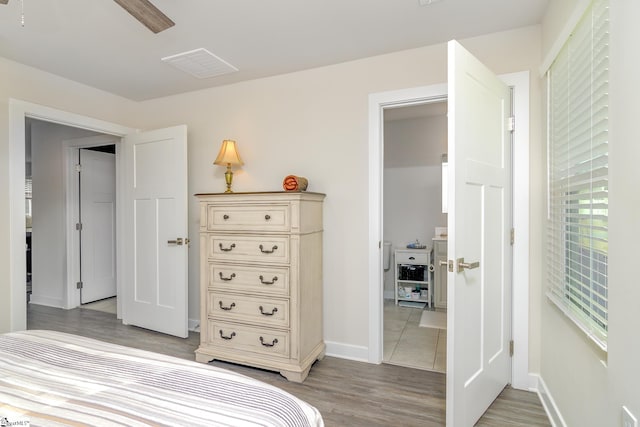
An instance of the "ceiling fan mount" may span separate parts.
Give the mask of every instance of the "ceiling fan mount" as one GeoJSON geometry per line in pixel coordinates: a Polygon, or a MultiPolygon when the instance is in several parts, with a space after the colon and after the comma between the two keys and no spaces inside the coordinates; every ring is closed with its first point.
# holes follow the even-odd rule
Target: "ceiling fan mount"
{"type": "MultiPolygon", "coordinates": [[[[113,0],[141,23],[154,33],[158,33],[167,29],[175,25],[175,23],[156,7],[148,0],[113,0]]],[[[7,4],[9,0],[0,0],[0,4],[7,4]]]]}

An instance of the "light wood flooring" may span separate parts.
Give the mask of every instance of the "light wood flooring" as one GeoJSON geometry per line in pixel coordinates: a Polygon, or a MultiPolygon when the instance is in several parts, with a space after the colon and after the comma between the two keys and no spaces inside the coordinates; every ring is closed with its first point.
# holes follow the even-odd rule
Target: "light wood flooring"
{"type": "MultiPolygon", "coordinates": [[[[211,363],[277,386],[314,405],[322,413],[326,427],[378,427],[445,426],[445,374],[396,366],[388,364],[375,365],[331,357],[326,357],[314,365],[306,381],[301,384],[289,382],[276,373],[216,361],[211,363]]],[[[199,341],[199,334],[191,332],[186,340],[131,326],[125,326],[112,314],[80,308],[69,310],[64,310],[29,304],[28,309],[28,328],[57,330],[192,360],[199,341]]],[[[551,426],[536,394],[506,388],[479,422],[477,426],[551,426]]]]}

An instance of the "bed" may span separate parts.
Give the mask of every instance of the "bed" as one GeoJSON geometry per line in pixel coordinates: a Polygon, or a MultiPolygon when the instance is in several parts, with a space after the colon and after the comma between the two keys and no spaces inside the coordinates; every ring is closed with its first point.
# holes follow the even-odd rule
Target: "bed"
{"type": "Polygon", "coordinates": [[[31,426],[86,425],[146,426],[151,425],[193,426],[323,426],[322,417],[315,408],[281,389],[233,372],[216,367],[58,332],[34,330],[0,335],[0,420],[8,424],[29,421],[31,426]]]}

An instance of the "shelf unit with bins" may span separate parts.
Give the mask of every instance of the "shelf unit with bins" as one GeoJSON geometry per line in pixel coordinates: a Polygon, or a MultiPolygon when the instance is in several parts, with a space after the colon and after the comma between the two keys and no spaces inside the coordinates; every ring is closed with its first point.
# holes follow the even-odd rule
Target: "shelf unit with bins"
{"type": "Polygon", "coordinates": [[[396,249],[394,252],[394,262],[395,270],[394,274],[395,290],[395,302],[396,306],[400,301],[406,301],[426,303],[428,307],[432,307],[432,290],[430,269],[431,261],[431,248],[423,249],[396,249]],[[412,296],[412,292],[420,291],[419,297],[412,296]],[[411,292],[406,292],[407,288],[411,288],[411,292]]]}

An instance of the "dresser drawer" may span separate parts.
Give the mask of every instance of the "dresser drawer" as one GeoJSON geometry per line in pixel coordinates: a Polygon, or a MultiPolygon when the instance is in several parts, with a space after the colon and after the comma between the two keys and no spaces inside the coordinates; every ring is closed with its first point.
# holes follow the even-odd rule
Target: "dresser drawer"
{"type": "Polygon", "coordinates": [[[250,296],[219,292],[208,292],[207,311],[209,316],[228,321],[233,321],[253,323],[257,323],[265,326],[285,328],[289,327],[289,299],[278,299],[259,296],[250,296]]]}
{"type": "Polygon", "coordinates": [[[426,265],[430,264],[430,254],[428,251],[420,252],[413,252],[395,251],[395,262],[399,264],[422,264],[426,265]]]}
{"type": "Polygon", "coordinates": [[[241,325],[213,320],[209,320],[208,324],[209,336],[209,342],[222,348],[232,349],[240,351],[246,351],[288,358],[290,353],[289,346],[290,344],[289,333],[285,331],[276,331],[265,328],[245,326],[241,325]]]}
{"type": "Polygon", "coordinates": [[[247,292],[285,296],[289,295],[289,267],[258,267],[230,264],[208,263],[209,272],[208,275],[210,288],[223,289],[229,291],[247,292]]]}
{"type": "Polygon", "coordinates": [[[207,217],[207,230],[216,231],[258,231],[262,232],[267,231],[289,231],[290,227],[290,209],[288,204],[278,205],[259,205],[226,206],[224,205],[207,205],[206,213],[207,217]]]}
{"type": "Polygon", "coordinates": [[[226,260],[238,262],[245,261],[251,261],[265,263],[278,263],[289,264],[289,238],[277,236],[244,236],[222,235],[208,235],[208,256],[220,260],[226,260]]]}

